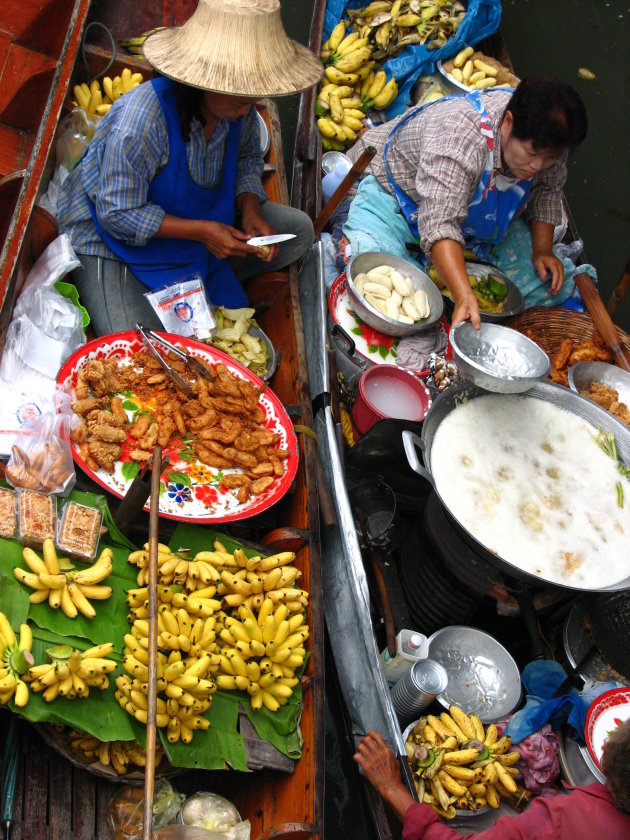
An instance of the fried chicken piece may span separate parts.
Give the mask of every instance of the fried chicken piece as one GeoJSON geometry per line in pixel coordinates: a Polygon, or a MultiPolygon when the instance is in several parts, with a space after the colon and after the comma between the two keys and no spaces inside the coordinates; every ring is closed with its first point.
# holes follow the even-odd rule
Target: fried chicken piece
{"type": "Polygon", "coordinates": [[[217,426],[209,428],[201,429],[198,434],[199,439],[204,441],[213,440],[226,444],[230,444],[234,443],[238,435],[238,429],[229,430],[227,431],[217,426]]]}
{"type": "Polygon", "coordinates": [[[148,430],[152,422],[151,416],[147,414],[141,414],[129,431],[131,436],[137,439],[141,438],[148,430]]]}
{"type": "Polygon", "coordinates": [[[246,475],[242,473],[231,473],[223,476],[222,483],[229,489],[233,489],[245,485],[251,485],[251,479],[246,475]]]}
{"type": "Polygon", "coordinates": [[[264,429],[258,429],[254,430],[244,430],[235,441],[235,447],[240,450],[245,451],[253,451],[260,447],[268,446],[280,440],[280,435],[264,429]]]}
{"type": "Polygon", "coordinates": [[[114,426],[105,424],[96,424],[90,428],[90,439],[95,439],[106,442],[124,443],[127,438],[126,432],[121,429],[115,428],[114,426]]]}
{"type": "Polygon", "coordinates": [[[593,340],[585,340],[579,344],[572,350],[567,363],[569,367],[582,361],[597,361],[608,362],[612,361],[613,357],[612,353],[607,348],[597,345],[593,340]]]}
{"type": "Polygon", "coordinates": [[[112,414],[116,421],[122,424],[126,424],[128,421],[127,415],[123,407],[122,399],[118,396],[113,396],[110,402],[110,406],[112,414]]]}
{"type": "Polygon", "coordinates": [[[165,416],[159,423],[159,431],[157,439],[157,443],[163,448],[167,446],[176,427],[175,423],[170,416],[165,416]]]}
{"type": "Polygon", "coordinates": [[[561,343],[557,351],[551,356],[552,368],[559,370],[565,367],[573,349],[573,340],[570,338],[565,338],[561,343]]]}
{"type": "Polygon", "coordinates": [[[84,365],[79,372],[75,389],[75,396],[77,400],[83,400],[89,398],[90,394],[90,385],[87,376],[87,365],[84,365]]]}
{"type": "Polygon", "coordinates": [[[250,495],[251,491],[251,485],[242,485],[239,489],[236,495],[237,500],[240,504],[244,504],[248,499],[250,495]]]}
{"type": "Polygon", "coordinates": [[[252,483],[251,488],[252,493],[256,495],[261,494],[273,484],[275,479],[269,476],[267,476],[258,479],[252,483]]]}
{"type": "Polygon", "coordinates": [[[548,378],[553,382],[560,384],[568,388],[568,374],[566,370],[559,370],[552,368],[548,378]]]}
{"type": "Polygon", "coordinates": [[[97,464],[108,472],[113,472],[115,461],[120,457],[121,451],[121,447],[116,443],[102,441],[91,437],[87,442],[89,454],[97,464]]]}
{"type": "Polygon", "coordinates": [[[87,425],[90,430],[97,425],[107,425],[119,429],[126,425],[126,415],[124,421],[107,410],[102,409],[98,409],[91,412],[87,415],[87,425]]]}
{"type": "Polygon", "coordinates": [[[264,462],[257,465],[250,470],[251,475],[258,477],[274,475],[274,468],[272,462],[264,462]]]}
{"type": "Polygon", "coordinates": [[[70,434],[70,439],[74,442],[79,444],[83,444],[87,440],[88,432],[88,428],[86,424],[82,420],[78,425],[71,429],[70,434]]]}
{"type": "Polygon", "coordinates": [[[187,417],[196,418],[202,415],[206,410],[197,400],[192,400],[185,403],[182,407],[182,413],[187,417]]]}
{"type": "Polygon", "coordinates": [[[608,410],[625,424],[630,427],[630,411],[628,407],[625,403],[617,402],[613,402],[608,410]]]}
{"type": "Polygon", "coordinates": [[[196,454],[199,461],[207,466],[219,469],[224,469],[233,467],[232,463],[218,454],[202,446],[196,446],[195,449],[196,454]]]}
{"type": "Polygon", "coordinates": [[[129,456],[131,460],[142,462],[145,462],[152,458],[154,452],[140,449],[134,449],[129,451],[129,456]]]}
{"type": "Polygon", "coordinates": [[[219,419],[217,412],[212,408],[207,410],[202,414],[192,418],[188,422],[188,426],[192,432],[197,432],[203,429],[215,426],[219,419]]]}
{"type": "Polygon", "coordinates": [[[581,392],[583,396],[586,396],[599,404],[604,408],[609,409],[611,404],[619,399],[617,390],[602,383],[596,383],[594,382],[590,384],[590,392],[581,392]]]}
{"type": "Polygon", "coordinates": [[[185,421],[179,407],[176,407],[172,415],[176,425],[179,435],[184,439],[187,435],[187,429],[185,421]]]}
{"type": "Polygon", "coordinates": [[[88,397],[88,398],[77,400],[70,405],[74,413],[82,417],[86,415],[93,410],[101,408],[103,404],[103,401],[94,397],[88,397]]]}
{"type": "Polygon", "coordinates": [[[223,452],[223,456],[231,460],[236,464],[243,467],[252,468],[258,465],[257,458],[249,453],[242,452],[232,447],[226,447],[223,452]]]}
{"type": "Polygon", "coordinates": [[[153,448],[158,440],[159,430],[159,424],[154,421],[149,427],[146,433],[139,438],[138,439],[138,445],[143,449],[148,450],[153,448]]]}
{"type": "Polygon", "coordinates": [[[282,477],[284,474],[284,467],[281,460],[274,458],[270,459],[274,469],[274,474],[278,477],[282,477]]]}
{"type": "Polygon", "coordinates": [[[79,454],[82,459],[89,468],[95,472],[99,470],[99,466],[89,453],[88,445],[87,442],[80,444],[79,450],[79,454]]]}

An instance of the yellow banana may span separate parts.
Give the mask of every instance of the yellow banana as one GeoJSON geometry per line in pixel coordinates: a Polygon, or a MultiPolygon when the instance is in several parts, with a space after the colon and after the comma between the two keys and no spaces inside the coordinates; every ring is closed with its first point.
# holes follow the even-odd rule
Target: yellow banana
{"type": "Polygon", "coordinates": [[[29,547],[25,547],[23,550],[23,559],[31,571],[36,574],[48,571],[45,562],[29,547]]]}
{"type": "MultiPolygon", "coordinates": [[[[330,66],[326,68],[325,73],[326,78],[331,82],[338,85],[354,85],[358,80],[358,73],[344,72],[335,67],[330,66]]],[[[265,561],[264,558],[259,567],[259,570],[265,571],[266,569],[262,568],[265,561]]],[[[268,567],[273,569],[273,566],[268,567]]]]}
{"type": "Polygon", "coordinates": [[[92,618],[96,616],[96,612],[86,597],[85,597],[76,583],[70,582],[67,586],[67,591],[71,599],[78,611],[88,618],[92,618]]]}
{"type": "Polygon", "coordinates": [[[398,86],[395,78],[392,78],[385,86],[381,92],[373,99],[372,105],[376,110],[381,110],[389,106],[394,100],[398,94],[398,86]]]}
{"type": "Polygon", "coordinates": [[[344,38],[347,26],[347,21],[340,21],[333,29],[328,40],[328,49],[335,53],[344,38]]]}
{"type": "MultiPolygon", "coordinates": [[[[370,101],[372,100],[381,93],[387,83],[387,73],[383,70],[379,70],[374,76],[372,83],[367,89],[365,94],[365,98],[370,101]]],[[[363,85],[362,87],[362,95],[363,93],[363,85]]]]}
{"type": "Polygon", "coordinates": [[[44,589],[33,591],[29,597],[30,603],[37,604],[42,603],[48,600],[50,591],[49,589],[44,589]]]}
{"type": "Polygon", "coordinates": [[[81,85],[75,85],[73,89],[74,96],[77,103],[82,109],[87,111],[87,106],[89,102],[90,97],[89,93],[87,96],[81,85]]]}
{"type": "Polygon", "coordinates": [[[332,94],[329,99],[330,114],[333,121],[337,123],[342,123],[344,120],[344,109],[337,94],[332,94]]]}
{"type": "Polygon", "coordinates": [[[343,55],[353,43],[359,39],[359,32],[354,31],[344,37],[343,39],[333,51],[336,55],[343,55]]]}
{"type": "Polygon", "coordinates": [[[67,587],[64,587],[61,591],[60,606],[65,615],[70,618],[74,618],[78,615],[78,611],[71,597],[67,587]]]}

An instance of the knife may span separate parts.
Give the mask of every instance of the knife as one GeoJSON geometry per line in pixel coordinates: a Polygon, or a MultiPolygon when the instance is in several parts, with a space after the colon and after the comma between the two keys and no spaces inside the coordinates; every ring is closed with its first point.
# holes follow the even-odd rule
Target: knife
{"type": "Polygon", "coordinates": [[[247,239],[247,244],[257,247],[274,244],[286,241],[296,237],[296,234],[287,233],[283,234],[277,234],[265,236],[254,237],[248,240],[247,239]]]}

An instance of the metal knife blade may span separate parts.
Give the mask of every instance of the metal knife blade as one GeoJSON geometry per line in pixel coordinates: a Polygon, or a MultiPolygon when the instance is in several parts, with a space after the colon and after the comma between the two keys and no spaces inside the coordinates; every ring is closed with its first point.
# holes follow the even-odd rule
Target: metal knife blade
{"type": "Polygon", "coordinates": [[[247,244],[257,247],[274,244],[286,241],[296,237],[296,234],[290,234],[286,233],[284,234],[277,234],[265,236],[254,237],[248,240],[247,239],[247,244]]]}

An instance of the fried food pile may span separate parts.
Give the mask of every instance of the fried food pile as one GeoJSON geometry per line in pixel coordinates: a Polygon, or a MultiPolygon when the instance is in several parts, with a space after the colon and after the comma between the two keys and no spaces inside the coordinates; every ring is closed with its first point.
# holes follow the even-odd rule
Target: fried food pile
{"type": "Polygon", "coordinates": [[[284,474],[284,463],[290,451],[277,447],[280,435],[262,427],[266,416],[259,404],[260,391],[249,382],[235,376],[221,363],[214,369],[207,365],[211,378],[194,377],[186,364],[171,356],[166,357],[170,365],[190,383],[194,392],[192,399],[179,391],[155,358],[145,351],[134,354],[131,364],[124,366],[113,360],[90,359],[79,372],[73,409],[82,421],[71,433],[72,440],[78,444],[81,457],[91,469],[112,472],[126,442],[131,439],[132,445],[127,454],[132,461],[145,462],[151,458],[154,445],[176,446],[193,454],[203,464],[221,470],[240,470],[223,476],[223,485],[235,491],[239,503],[263,492],[284,474]],[[126,409],[130,403],[136,408],[129,419],[126,409]]]}
{"type": "Polygon", "coordinates": [[[591,382],[589,391],[583,390],[580,394],[596,402],[630,427],[630,411],[628,407],[625,403],[619,401],[619,395],[617,389],[603,383],[591,382]]]}
{"type": "MultiPolygon", "coordinates": [[[[612,362],[614,357],[611,351],[607,348],[600,335],[596,333],[593,337],[577,342],[570,338],[563,339],[557,351],[551,355],[552,368],[549,376],[550,380],[568,387],[568,369],[579,362],[590,361],[612,362]]],[[[527,330],[527,334],[532,340],[537,341],[536,335],[527,330]]]]}

